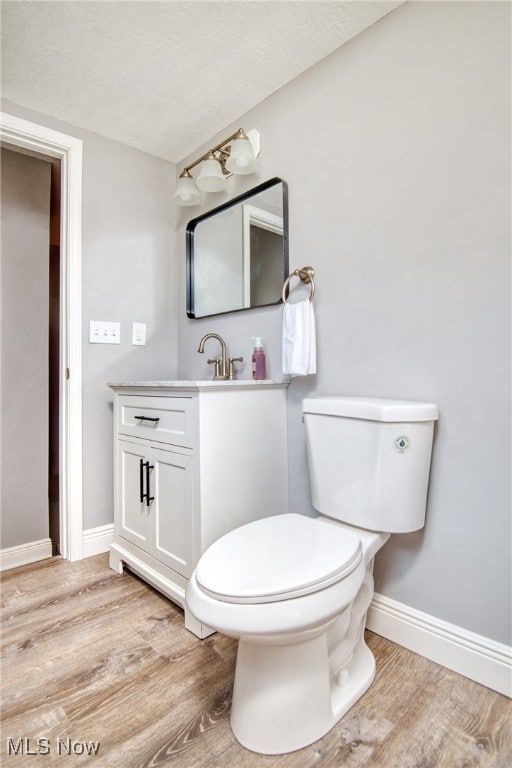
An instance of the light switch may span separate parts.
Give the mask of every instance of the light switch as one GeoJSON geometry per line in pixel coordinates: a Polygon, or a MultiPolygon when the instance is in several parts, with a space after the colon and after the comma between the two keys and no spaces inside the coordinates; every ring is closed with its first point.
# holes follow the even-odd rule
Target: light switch
{"type": "Polygon", "coordinates": [[[146,341],[146,324],[133,322],[132,325],[132,345],[145,345],[146,341]]]}
{"type": "Polygon", "coordinates": [[[89,343],[120,344],[120,323],[118,322],[90,321],[89,338],[89,343]]]}

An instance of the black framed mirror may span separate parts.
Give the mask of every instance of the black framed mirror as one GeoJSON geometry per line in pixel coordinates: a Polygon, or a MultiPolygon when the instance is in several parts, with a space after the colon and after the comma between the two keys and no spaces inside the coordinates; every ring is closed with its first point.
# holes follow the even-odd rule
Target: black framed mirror
{"type": "Polygon", "coordinates": [[[273,178],[226,203],[190,221],[186,228],[187,290],[187,315],[191,318],[199,318],[280,303],[282,286],[288,274],[288,206],[286,182],[278,178],[273,178]]]}

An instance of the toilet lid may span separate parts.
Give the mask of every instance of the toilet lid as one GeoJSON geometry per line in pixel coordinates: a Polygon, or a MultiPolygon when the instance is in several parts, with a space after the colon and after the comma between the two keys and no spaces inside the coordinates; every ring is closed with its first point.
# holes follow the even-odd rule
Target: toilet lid
{"type": "Polygon", "coordinates": [[[220,601],[238,603],[264,603],[288,599],[316,591],[339,581],[353,571],[361,559],[361,541],[355,532],[294,513],[289,513],[252,522],[230,532],[212,544],[201,557],[196,569],[196,579],[202,589],[220,601]]]}

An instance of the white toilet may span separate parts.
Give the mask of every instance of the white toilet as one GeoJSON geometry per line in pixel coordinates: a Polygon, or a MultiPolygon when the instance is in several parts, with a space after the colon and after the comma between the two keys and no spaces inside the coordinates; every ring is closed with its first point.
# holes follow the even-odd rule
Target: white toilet
{"type": "Polygon", "coordinates": [[[373,558],[392,533],[414,531],[424,526],[434,422],[439,417],[436,404],[357,397],[318,397],[303,400],[313,506],[322,516],[312,518],[292,513],[268,517],[245,525],[220,538],[203,554],[191,578],[186,597],[191,612],[205,625],[239,640],[231,714],[232,731],[242,745],[262,754],[287,753],[304,747],[325,735],[369,687],[375,675],[375,659],[364,641],[365,618],[373,593],[373,558]]]}

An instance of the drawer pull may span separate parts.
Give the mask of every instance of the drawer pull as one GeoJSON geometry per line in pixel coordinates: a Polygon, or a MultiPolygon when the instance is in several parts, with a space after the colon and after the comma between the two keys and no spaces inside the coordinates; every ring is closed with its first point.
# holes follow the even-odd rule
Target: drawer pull
{"type": "Polygon", "coordinates": [[[135,419],[143,421],[148,421],[152,422],[156,424],[160,419],[160,417],[149,417],[142,415],[138,415],[134,416],[134,420],[135,419]]]}

